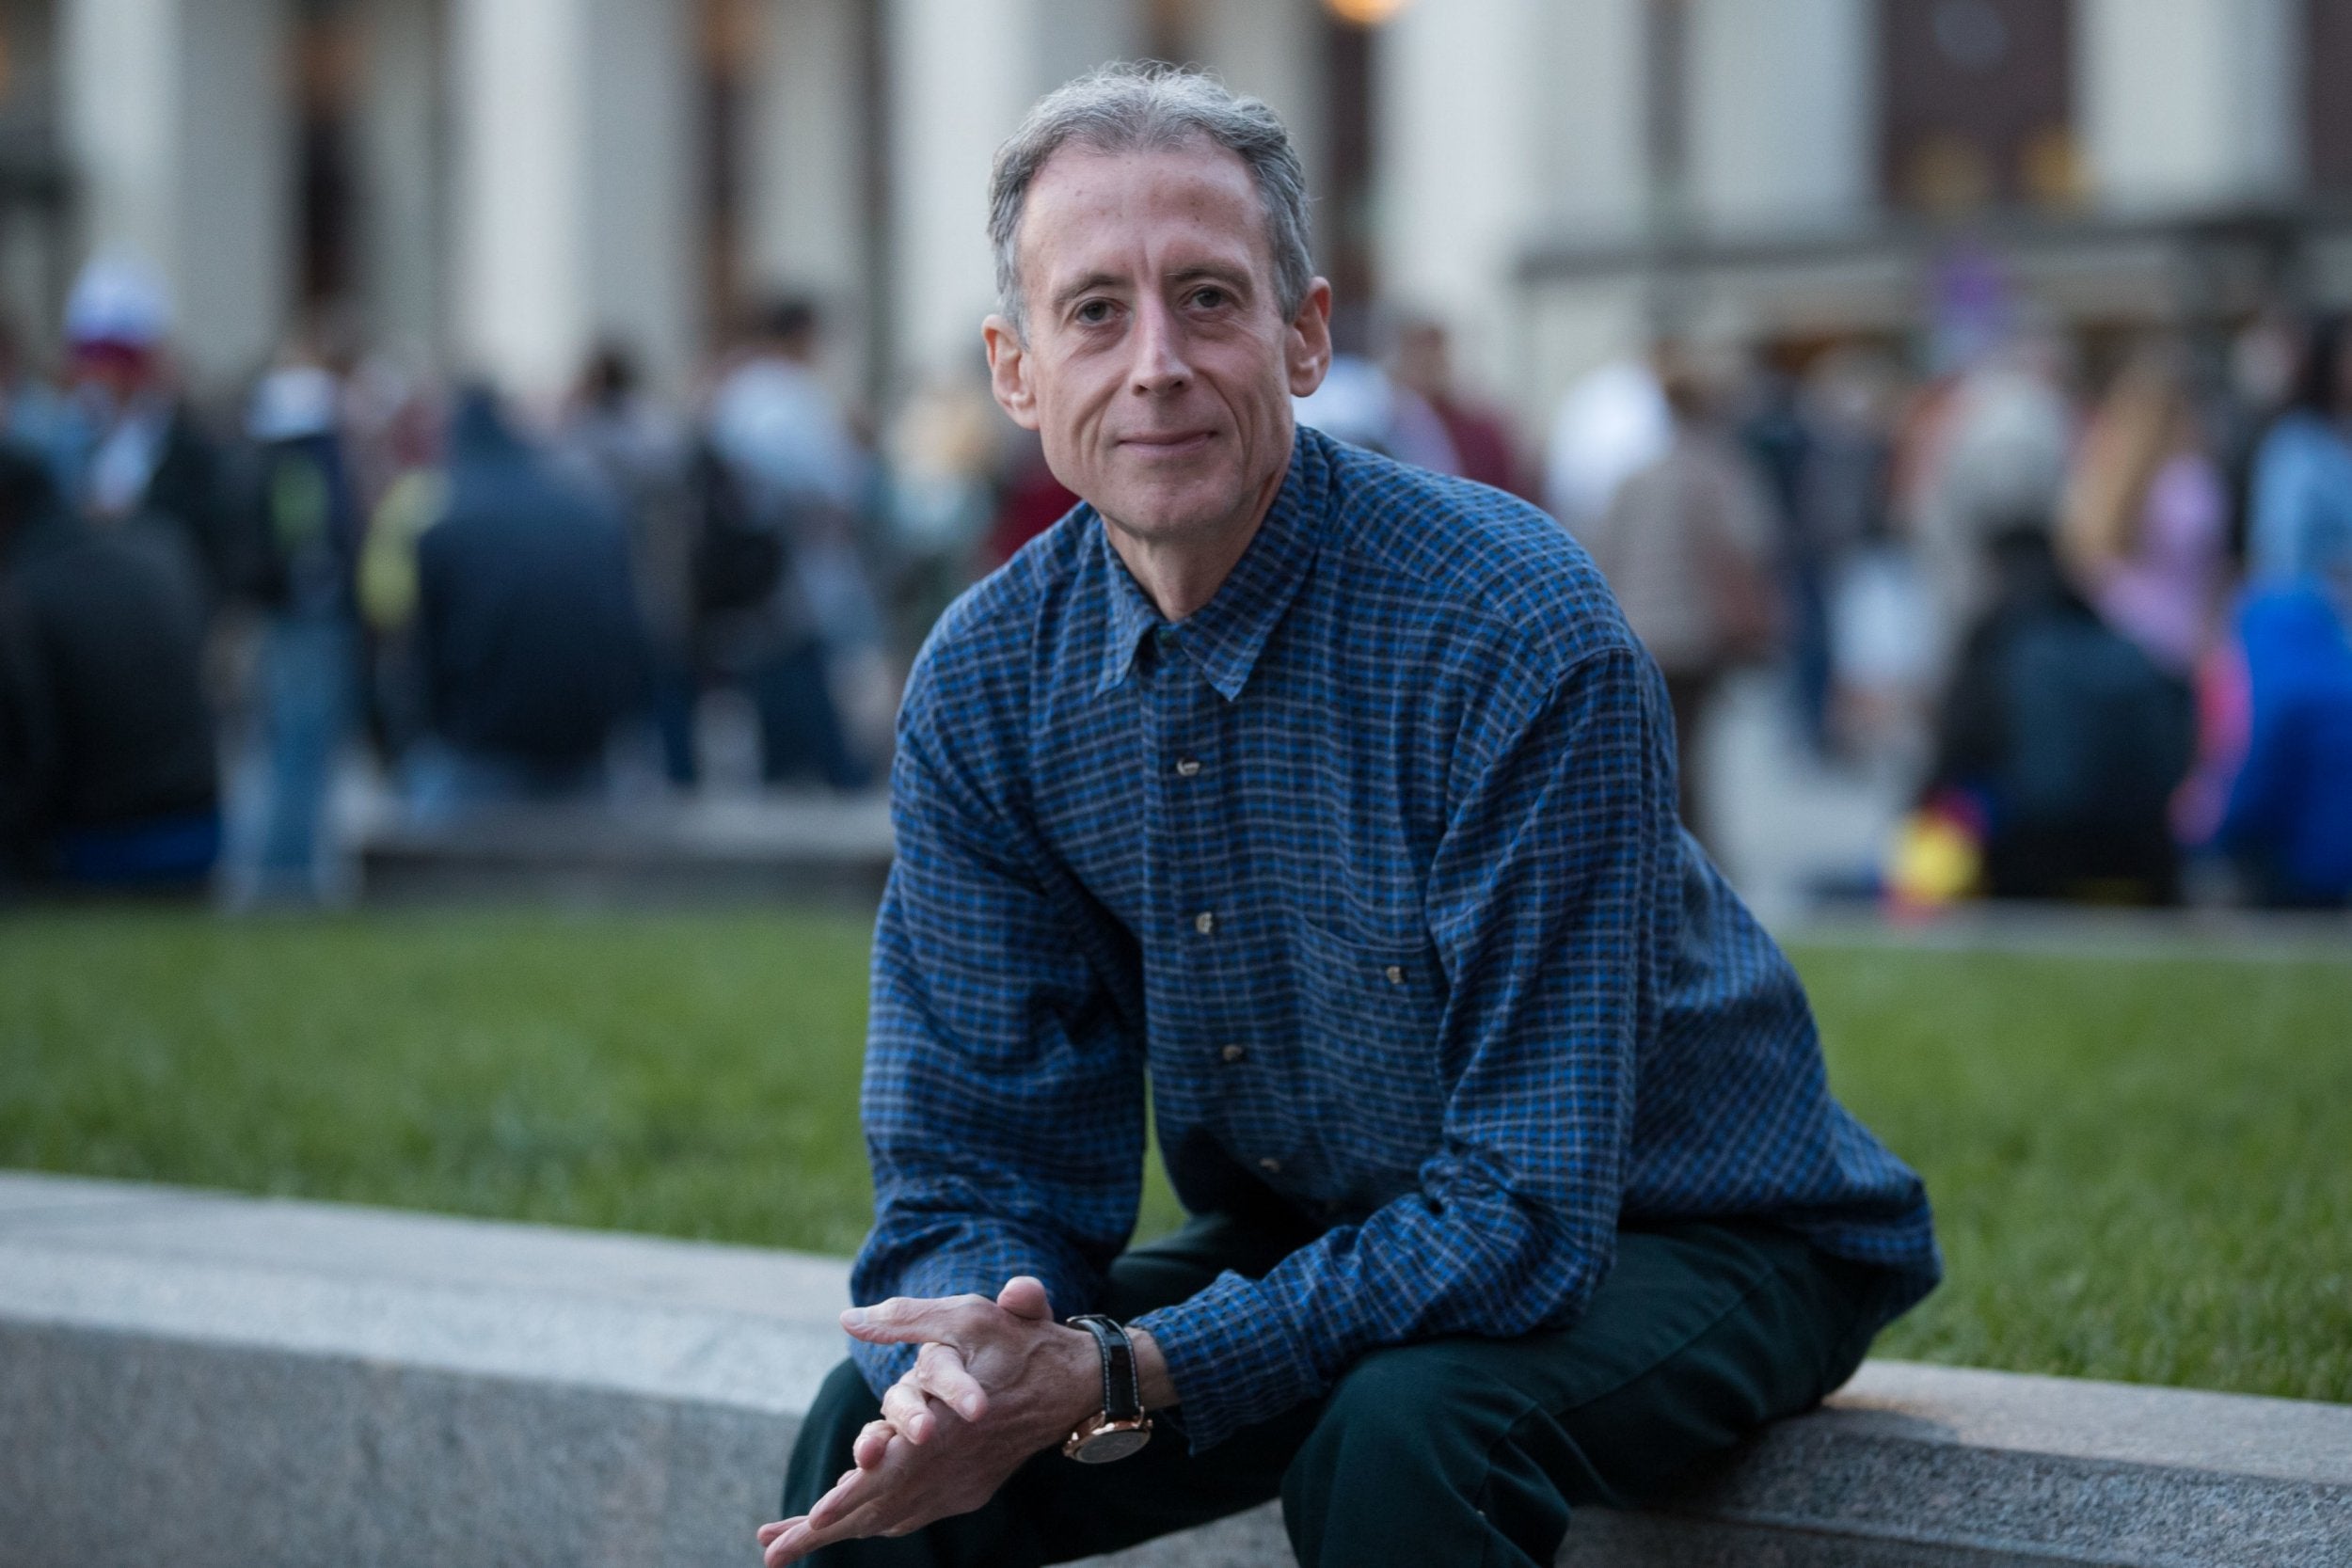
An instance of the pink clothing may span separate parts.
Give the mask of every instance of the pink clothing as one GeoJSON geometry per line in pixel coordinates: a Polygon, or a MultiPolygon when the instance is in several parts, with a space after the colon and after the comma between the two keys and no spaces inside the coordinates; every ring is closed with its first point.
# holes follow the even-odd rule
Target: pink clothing
{"type": "Polygon", "coordinates": [[[2137,546],[2130,558],[2114,564],[2090,594],[2103,617],[2167,673],[2186,679],[2193,672],[2222,589],[2226,548],[2227,501],[2222,481],[2211,461],[2198,453],[2183,453],[2170,458],[2153,476],[2140,516],[2137,546]]]}

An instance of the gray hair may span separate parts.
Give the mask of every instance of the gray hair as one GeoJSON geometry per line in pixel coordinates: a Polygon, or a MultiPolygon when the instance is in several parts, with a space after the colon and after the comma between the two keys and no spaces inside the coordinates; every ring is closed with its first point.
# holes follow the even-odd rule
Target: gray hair
{"type": "Polygon", "coordinates": [[[1304,169],[1279,116],[1260,99],[1235,96],[1213,76],[1162,64],[1107,64],[1068,83],[1039,101],[994,157],[990,190],[989,233],[993,251],[999,309],[1025,341],[1028,330],[1018,263],[1018,235],[1028,188],[1054,153],[1067,144],[1111,153],[1169,150],[1204,140],[1238,155],[1251,175],[1263,206],[1277,301],[1285,321],[1296,315],[1312,282],[1304,169]]]}

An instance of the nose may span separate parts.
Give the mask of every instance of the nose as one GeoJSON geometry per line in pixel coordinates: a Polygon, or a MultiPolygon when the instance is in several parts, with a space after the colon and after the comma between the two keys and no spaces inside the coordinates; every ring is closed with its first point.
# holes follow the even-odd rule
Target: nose
{"type": "Polygon", "coordinates": [[[1191,379],[1181,322],[1164,298],[1146,296],[1137,309],[1132,342],[1131,382],[1135,390],[1147,396],[1181,391],[1191,379]]]}

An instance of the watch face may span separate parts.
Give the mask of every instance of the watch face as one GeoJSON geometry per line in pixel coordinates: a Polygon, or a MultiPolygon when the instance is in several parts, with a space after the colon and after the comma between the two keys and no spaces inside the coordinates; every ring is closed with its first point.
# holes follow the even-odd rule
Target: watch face
{"type": "Polygon", "coordinates": [[[1136,1425],[1101,1432],[1086,1439],[1078,1448],[1073,1457],[1087,1464],[1104,1464],[1125,1458],[1141,1449],[1150,1440],[1151,1433],[1148,1426],[1136,1425]]]}

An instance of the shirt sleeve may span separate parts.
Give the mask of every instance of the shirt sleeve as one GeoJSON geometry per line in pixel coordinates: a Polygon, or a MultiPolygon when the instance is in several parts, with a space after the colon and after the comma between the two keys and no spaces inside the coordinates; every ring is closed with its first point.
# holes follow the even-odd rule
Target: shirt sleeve
{"type": "Polygon", "coordinates": [[[1449,989],[1434,1047],[1447,1069],[1442,1147],[1420,1167],[1418,1187],[1354,1225],[1331,1229],[1255,1282],[1229,1272],[1194,1298],[1138,1319],[1165,1354],[1196,1450],[1322,1393],[1359,1357],[1378,1347],[1446,1335],[1508,1337],[1575,1321],[1610,1265],[1628,1164],[1637,1043],[1653,1037],[1670,957],[1680,865],[1672,758],[1662,689],[1645,654],[1620,647],[1595,654],[1463,741],[1471,757],[1428,876],[1427,916],[1449,989]]]}
{"type": "MultiPolygon", "coordinates": [[[[875,1187],[876,1223],[851,1271],[853,1301],[996,1291],[1017,1274],[1041,1277],[1060,1317],[1096,1306],[1108,1265],[1132,1233],[1139,1199],[1145,1145],[1143,1060],[1093,949],[1105,940],[1098,924],[1081,919],[1077,893],[1031,852],[1019,812],[990,795],[993,771],[980,747],[943,743],[930,719],[945,700],[921,675],[910,695],[892,780],[897,856],[877,924],[862,1112],[875,1187]]],[[[907,1369],[914,1348],[854,1344],[851,1352],[878,1394],[907,1369]]]]}

